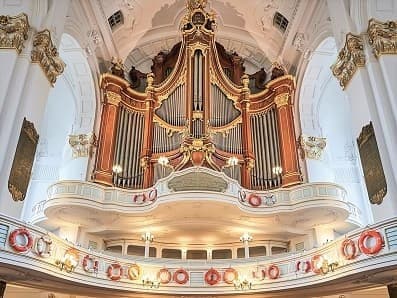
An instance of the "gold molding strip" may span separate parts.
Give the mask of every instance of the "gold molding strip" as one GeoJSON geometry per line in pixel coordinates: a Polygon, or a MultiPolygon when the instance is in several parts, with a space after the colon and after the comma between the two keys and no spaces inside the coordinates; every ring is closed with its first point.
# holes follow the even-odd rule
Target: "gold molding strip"
{"type": "Polygon", "coordinates": [[[228,124],[224,126],[218,127],[214,127],[208,126],[207,131],[208,129],[208,133],[211,134],[222,133],[224,137],[225,136],[228,134],[230,130],[236,127],[237,125],[242,123],[242,117],[241,115],[228,124]]]}
{"type": "Polygon", "coordinates": [[[33,49],[31,53],[31,57],[32,63],[38,63],[41,67],[52,86],[54,86],[58,76],[63,73],[64,69],[66,65],[59,56],[57,49],[54,45],[51,38],[51,34],[49,30],[46,29],[36,33],[33,39],[33,49]]]}
{"type": "Polygon", "coordinates": [[[384,54],[397,54],[397,21],[391,21],[381,22],[376,20],[372,18],[369,20],[367,32],[369,37],[369,43],[373,50],[374,55],[378,58],[384,54]]]}
{"type": "Polygon", "coordinates": [[[0,49],[15,49],[19,55],[24,47],[24,41],[26,41],[28,37],[28,33],[30,26],[29,27],[28,16],[24,13],[14,16],[4,15],[0,15],[0,49]]]}
{"type": "Polygon", "coordinates": [[[182,127],[177,126],[173,126],[169,124],[163,120],[158,116],[155,114],[154,113],[153,119],[153,123],[155,123],[159,124],[159,126],[166,129],[167,130],[167,134],[168,136],[172,136],[174,132],[180,133],[184,133],[186,129],[186,126],[180,126],[182,127]]]}
{"type": "Polygon", "coordinates": [[[349,33],[346,36],[345,46],[341,50],[338,55],[337,60],[331,67],[332,72],[339,82],[340,86],[345,89],[347,85],[359,67],[363,67],[366,61],[364,51],[364,47],[363,40],[362,36],[349,33]]]}

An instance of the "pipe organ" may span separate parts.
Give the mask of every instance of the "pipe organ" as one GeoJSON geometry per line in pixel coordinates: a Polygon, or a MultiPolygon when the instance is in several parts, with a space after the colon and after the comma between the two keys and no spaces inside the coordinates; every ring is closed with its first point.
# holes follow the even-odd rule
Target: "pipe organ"
{"type": "MultiPolygon", "coordinates": [[[[171,173],[192,166],[203,166],[222,172],[240,182],[243,187],[251,189],[264,190],[300,183],[301,178],[298,160],[293,115],[293,101],[295,86],[294,78],[278,71],[263,87],[252,89],[254,76],[245,75],[242,60],[236,53],[230,54],[226,53],[223,47],[215,41],[216,17],[205,10],[205,1],[187,1],[187,12],[181,22],[182,42],[176,45],[169,54],[161,53],[153,59],[153,72],[147,75],[145,93],[132,88],[137,85],[115,75],[107,73],[102,75],[100,85],[103,95],[103,105],[95,166],[93,178],[96,182],[124,188],[143,188],[150,187],[159,179],[171,173]]],[[[262,68],[260,78],[267,77],[262,68]]],[[[134,78],[138,78],[135,72],[134,78]]]]}

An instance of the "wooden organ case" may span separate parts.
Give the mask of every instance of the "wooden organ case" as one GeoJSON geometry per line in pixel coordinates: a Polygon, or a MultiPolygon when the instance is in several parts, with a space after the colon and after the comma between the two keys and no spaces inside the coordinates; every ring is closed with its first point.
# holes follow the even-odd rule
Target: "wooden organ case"
{"type": "Polygon", "coordinates": [[[225,54],[220,55],[221,46],[215,42],[215,13],[205,11],[205,1],[188,1],[186,14],[181,23],[182,42],[178,44],[179,53],[173,63],[164,64],[164,55],[156,56],[152,69],[153,73],[147,75],[145,93],[134,90],[129,82],[115,75],[109,74],[102,75],[100,85],[103,92],[103,106],[94,175],[94,182],[126,188],[146,188],[151,186],[159,179],[174,171],[193,166],[203,166],[222,172],[239,181],[243,187],[250,189],[264,190],[301,183],[293,116],[293,100],[296,82],[292,76],[282,75],[269,81],[259,93],[250,94],[250,76],[243,74],[242,59],[234,53],[226,64],[225,54]]]}

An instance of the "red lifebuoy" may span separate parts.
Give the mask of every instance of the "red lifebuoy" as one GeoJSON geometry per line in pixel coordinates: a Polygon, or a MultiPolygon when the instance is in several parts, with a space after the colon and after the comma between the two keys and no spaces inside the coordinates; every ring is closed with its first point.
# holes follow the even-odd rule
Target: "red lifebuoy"
{"type": "Polygon", "coordinates": [[[311,266],[312,272],[316,273],[317,274],[322,273],[321,269],[322,263],[323,263],[324,259],[322,255],[316,255],[312,257],[311,262],[311,266]],[[321,266],[318,266],[319,262],[321,265],[321,266]]]}
{"type": "Polygon", "coordinates": [[[296,270],[297,272],[301,272],[308,273],[311,269],[311,262],[309,261],[298,261],[296,265],[296,270]]]}
{"type": "Polygon", "coordinates": [[[223,274],[223,279],[225,283],[229,284],[233,284],[234,281],[238,279],[238,272],[233,268],[229,268],[225,270],[223,274]]]}
{"type": "Polygon", "coordinates": [[[206,273],[204,278],[206,283],[212,286],[213,285],[217,284],[220,281],[221,277],[220,273],[216,270],[212,268],[206,272],[206,273]]]}
{"type": "Polygon", "coordinates": [[[145,202],[146,200],[149,201],[155,201],[157,198],[157,190],[158,189],[154,188],[152,189],[148,192],[149,193],[144,195],[145,197],[145,202]]]}
{"type": "Polygon", "coordinates": [[[143,204],[146,200],[146,195],[141,193],[142,194],[135,194],[133,197],[133,202],[139,204],[143,204]]]}
{"type": "Polygon", "coordinates": [[[270,279],[277,279],[280,275],[280,271],[278,267],[279,266],[273,265],[271,265],[268,267],[267,274],[270,279]]]}
{"type": "Polygon", "coordinates": [[[189,279],[189,276],[186,270],[183,269],[179,269],[175,271],[173,275],[173,279],[176,283],[181,284],[186,284],[189,279]]]}
{"type": "Polygon", "coordinates": [[[248,201],[251,206],[256,207],[260,206],[262,203],[262,199],[259,195],[255,194],[250,194],[248,198],[248,201]]]}
{"type": "Polygon", "coordinates": [[[342,242],[341,247],[341,253],[345,259],[350,260],[354,259],[356,256],[356,246],[353,240],[349,239],[346,239],[342,242]]]}
{"type": "Polygon", "coordinates": [[[120,280],[122,275],[123,275],[123,269],[120,264],[116,263],[113,263],[112,265],[111,263],[107,269],[107,275],[111,280],[115,281],[120,280]],[[118,271],[118,274],[114,274],[115,269],[116,270],[118,271]]]}
{"type": "Polygon", "coordinates": [[[98,268],[99,262],[92,257],[88,255],[86,255],[83,259],[82,263],[84,271],[91,273],[93,273],[98,272],[98,268]]]}
{"type": "Polygon", "coordinates": [[[360,251],[367,255],[371,255],[376,254],[382,249],[384,243],[383,239],[381,235],[378,231],[372,230],[368,230],[363,232],[362,232],[359,238],[358,243],[358,244],[360,251]],[[366,243],[366,242],[368,238],[373,238],[375,239],[375,243],[372,247],[368,247],[366,243]]]}
{"type": "Polygon", "coordinates": [[[161,284],[168,284],[171,280],[171,274],[169,270],[165,268],[161,269],[160,269],[158,273],[158,278],[161,284]]]}
{"type": "Polygon", "coordinates": [[[33,239],[30,233],[27,229],[23,228],[20,228],[16,229],[10,234],[9,239],[9,243],[12,248],[16,251],[21,253],[30,251],[33,245],[33,239]],[[17,237],[22,235],[25,239],[25,243],[21,244],[17,242],[17,237]]]}

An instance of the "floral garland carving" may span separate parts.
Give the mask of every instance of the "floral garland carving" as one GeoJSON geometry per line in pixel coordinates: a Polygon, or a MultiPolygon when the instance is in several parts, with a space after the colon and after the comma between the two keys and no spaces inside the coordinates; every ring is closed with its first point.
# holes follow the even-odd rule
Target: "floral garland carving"
{"type": "Polygon", "coordinates": [[[57,49],[53,44],[50,31],[46,29],[35,34],[33,41],[33,49],[31,53],[31,59],[33,63],[38,63],[40,65],[51,84],[54,85],[59,75],[62,74],[66,65],[59,56],[57,49]]]}
{"type": "Polygon", "coordinates": [[[374,54],[377,58],[384,54],[397,54],[397,21],[393,21],[381,22],[374,19],[369,20],[368,28],[367,32],[369,36],[369,43],[373,50],[374,54]]]}
{"type": "Polygon", "coordinates": [[[23,13],[16,16],[0,15],[0,48],[9,49],[15,48],[19,55],[20,54],[24,46],[23,44],[26,39],[27,41],[29,27],[28,18],[26,14],[23,13]]]}
{"type": "Polygon", "coordinates": [[[345,89],[348,83],[352,78],[358,67],[363,67],[365,64],[365,58],[364,51],[363,38],[359,35],[355,35],[349,32],[346,36],[345,46],[341,50],[338,55],[337,60],[331,67],[332,72],[339,82],[340,86],[345,89]]]}
{"type": "Polygon", "coordinates": [[[303,157],[309,159],[320,160],[322,156],[322,154],[326,146],[326,138],[317,137],[311,136],[301,135],[300,138],[300,145],[303,151],[303,157]]]}

